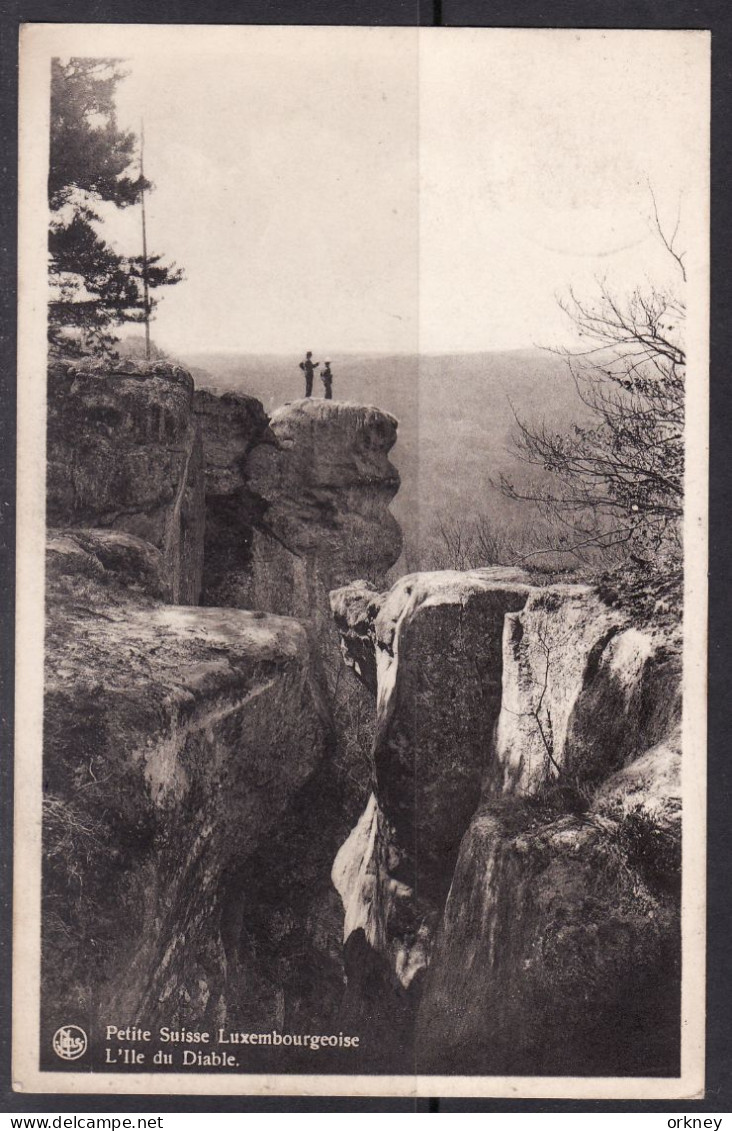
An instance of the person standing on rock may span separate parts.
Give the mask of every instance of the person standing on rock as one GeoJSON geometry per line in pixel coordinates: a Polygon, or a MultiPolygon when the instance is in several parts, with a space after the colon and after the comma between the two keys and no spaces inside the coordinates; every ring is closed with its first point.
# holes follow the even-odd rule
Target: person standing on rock
{"type": "Polygon", "coordinates": [[[332,384],[333,376],[330,367],[330,360],[326,359],[324,368],[321,374],[321,379],[324,385],[324,399],[332,399],[332,384]]]}
{"type": "Polygon", "coordinates": [[[301,369],[305,375],[306,387],[305,396],[309,398],[312,394],[314,371],[318,368],[320,363],[312,363],[312,351],[307,351],[305,360],[299,363],[301,369]]]}

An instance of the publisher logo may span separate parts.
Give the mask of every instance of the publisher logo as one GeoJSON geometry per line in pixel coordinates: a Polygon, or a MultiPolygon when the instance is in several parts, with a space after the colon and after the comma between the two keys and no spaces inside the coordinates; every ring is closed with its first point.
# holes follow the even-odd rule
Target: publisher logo
{"type": "Polygon", "coordinates": [[[71,1061],[80,1058],[85,1052],[87,1048],[87,1036],[83,1029],[75,1025],[69,1025],[60,1027],[53,1036],[52,1044],[55,1054],[62,1059],[71,1061]]]}

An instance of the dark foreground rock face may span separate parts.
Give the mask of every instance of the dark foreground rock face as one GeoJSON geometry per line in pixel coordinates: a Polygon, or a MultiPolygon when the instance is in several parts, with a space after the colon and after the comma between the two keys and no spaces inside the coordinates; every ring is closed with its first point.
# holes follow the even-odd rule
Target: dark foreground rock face
{"type": "Polygon", "coordinates": [[[332,874],[344,907],[344,939],[355,936],[381,960],[381,1012],[390,1010],[391,977],[399,981],[415,1014],[413,1058],[419,1072],[672,1074],[678,1070],[680,937],[679,922],[680,806],[678,741],[680,672],[678,636],[666,627],[633,624],[626,613],[604,605],[589,586],[531,587],[524,575],[487,571],[412,575],[381,595],[362,583],[331,594],[347,662],[369,686],[376,679],[375,790],[362,817],[337,855],[332,874]]]}
{"type": "Polygon", "coordinates": [[[203,455],[199,431],[192,412],[193,380],[185,370],[167,363],[101,362],[75,366],[58,363],[50,368],[48,379],[47,511],[49,525],[59,527],[101,527],[142,538],[163,554],[172,601],[183,604],[198,603],[203,563],[204,503],[203,455]]]}
{"type": "Polygon", "coordinates": [[[660,747],[646,758],[642,782],[609,779],[607,793],[581,815],[554,815],[539,804],[489,802],[475,815],[465,836],[418,1013],[416,1041],[422,1070],[439,1072],[446,1061],[470,1073],[554,1075],[566,1074],[654,1076],[679,1072],[680,959],[679,876],[680,853],[679,756],[675,749],[660,747]]]}
{"type": "Polygon", "coordinates": [[[50,556],[45,755],[45,867],[44,1002],[55,1004],[43,1023],[50,1033],[57,1024],[79,1023],[97,1040],[109,1018],[126,1017],[130,1023],[208,1026],[246,1021],[245,1001],[230,989],[241,975],[237,945],[232,934],[228,892],[256,852],[264,846],[294,798],[330,752],[332,725],[306,632],[295,620],[240,611],[162,606],[89,569],[87,558],[53,550],[50,556]]]}

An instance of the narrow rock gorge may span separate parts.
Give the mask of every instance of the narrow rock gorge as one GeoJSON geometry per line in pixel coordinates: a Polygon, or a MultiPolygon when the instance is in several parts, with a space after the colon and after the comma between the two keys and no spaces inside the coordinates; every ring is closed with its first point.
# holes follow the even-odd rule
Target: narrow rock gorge
{"type": "MultiPolygon", "coordinates": [[[[43,969],[45,1036],[69,1021],[85,1027],[97,1052],[110,1016],[130,1025],[360,1033],[360,1052],[290,1053],[287,1068],[297,1071],[671,1075],[679,1071],[680,639],[673,616],[635,611],[615,594],[584,584],[549,584],[523,570],[499,568],[408,574],[387,589],[386,575],[401,554],[401,532],[388,507],[400,484],[388,455],[397,439],[397,420],[374,407],[320,400],[294,401],[268,416],[255,397],[204,391],[177,365],[126,363],[54,365],[49,373],[43,969]]],[[[238,1058],[237,1071],[273,1070],[268,1050],[251,1048],[238,1058]]]]}

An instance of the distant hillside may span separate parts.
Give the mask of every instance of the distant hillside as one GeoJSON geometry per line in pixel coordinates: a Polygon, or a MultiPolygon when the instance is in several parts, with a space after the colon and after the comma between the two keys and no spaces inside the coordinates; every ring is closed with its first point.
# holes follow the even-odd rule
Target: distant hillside
{"type": "MultiPolygon", "coordinates": [[[[399,419],[399,438],[392,457],[402,476],[402,489],[391,507],[404,529],[407,546],[407,566],[427,566],[437,515],[454,519],[484,516],[502,530],[524,528],[535,522],[533,511],[505,499],[489,482],[501,473],[517,468],[510,451],[510,437],[514,421],[512,407],[520,418],[544,419],[560,428],[580,417],[582,408],[566,366],[557,357],[536,349],[497,353],[475,353],[431,356],[397,355],[332,355],[335,399],[375,404],[399,419]]],[[[260,398],[268,412],[304,394],[304,380],[298,366],[301,356],[210,353],[185,355],[181,359],[192,371],[198,385],[222,391],[243,390],[260,398]]],[[[322,385],[316,377],[314,393],[322,396],[322,385]]]]}

